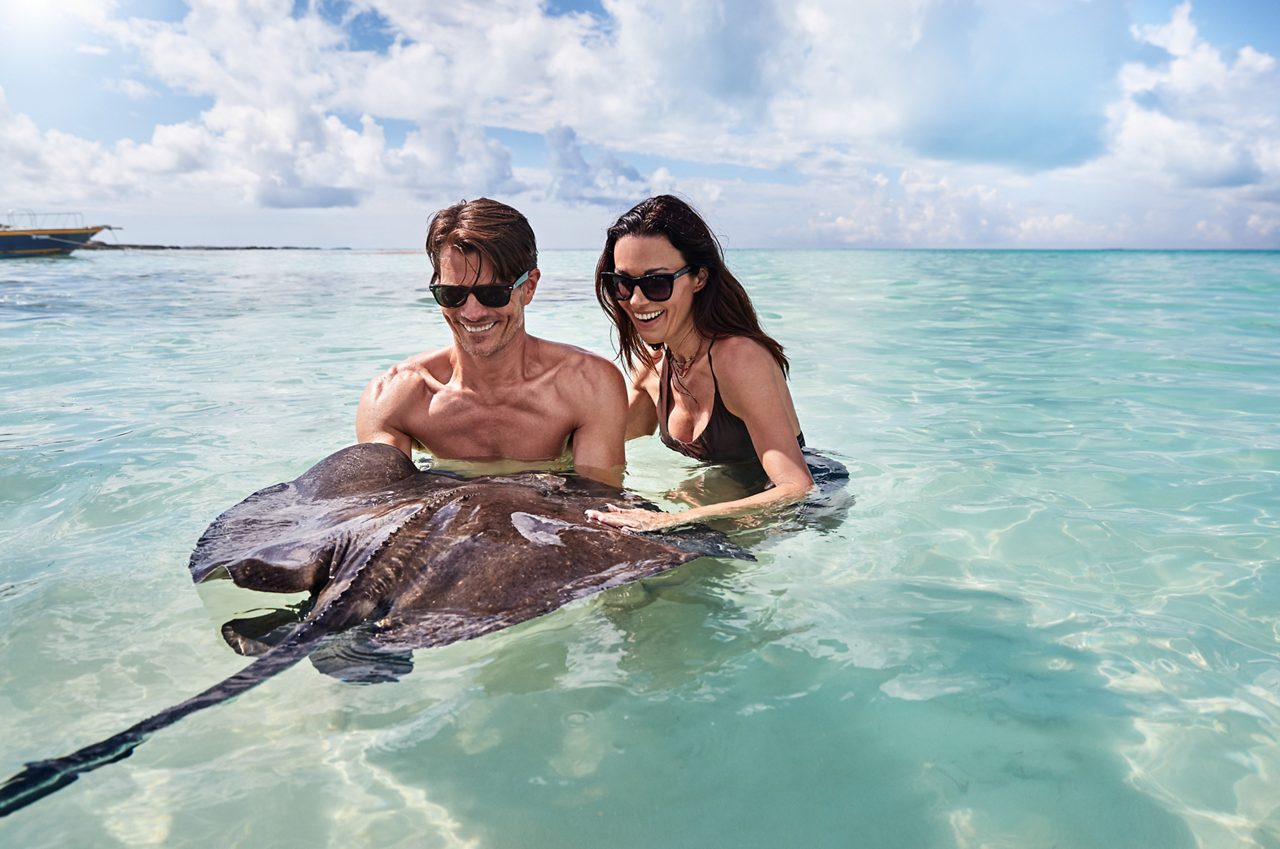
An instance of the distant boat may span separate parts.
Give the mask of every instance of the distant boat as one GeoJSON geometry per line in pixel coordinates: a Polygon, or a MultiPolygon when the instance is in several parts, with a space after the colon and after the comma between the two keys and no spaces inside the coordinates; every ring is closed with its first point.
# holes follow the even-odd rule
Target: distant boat
{"type": "Polygon", "coordinates": [[[0,258],[39,256],[66,254],[85,245],[94,235],[103,230],[119,229],[108,225],[84,226],[82,214],[76,213],[40,213],[10,210],[6,222],[0,222],[0,258]]]}

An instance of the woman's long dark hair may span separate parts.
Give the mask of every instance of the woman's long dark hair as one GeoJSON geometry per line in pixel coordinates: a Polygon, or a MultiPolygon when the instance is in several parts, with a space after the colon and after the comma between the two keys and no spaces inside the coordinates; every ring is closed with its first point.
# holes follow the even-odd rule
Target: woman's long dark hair
{"type": "Polygon", "coordinates": [[[638,361],[652,367],[653,357],[620,304],[602,282],[601,273],[614,271],[614,247],[622,236],[663,236],[679,251],[686,265],[707,270],[707,280],[702,289],[694,293],[692,308],[695,329],[702,336],[711,340],[732,336],[743,336],[754,340],[766,348],[786,375],[789,371],[789,363],[780,344],[761,329],[757,314],[743,286],[726,267],[721,246],[700,215],[685,201],[670,195],[659,195],[641,202],[619,218],[607,231],[606,243],[596,267],[595,280],[597,299],[614,324],[618,334],[620,353],[629,373],[638,361]]]}

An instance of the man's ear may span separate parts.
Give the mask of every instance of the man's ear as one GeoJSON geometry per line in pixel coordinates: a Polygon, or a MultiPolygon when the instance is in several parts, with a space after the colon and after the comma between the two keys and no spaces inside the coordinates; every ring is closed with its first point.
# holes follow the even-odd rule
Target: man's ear
{"type": "Polygon", "coordinates": [[[537,267],[530,271],[528,277],[518,290],[521,294],[522,298],[522,302],[525,306],[531,301],[536,291],[537,285],[540,278],[540,271],[537,267]]]}

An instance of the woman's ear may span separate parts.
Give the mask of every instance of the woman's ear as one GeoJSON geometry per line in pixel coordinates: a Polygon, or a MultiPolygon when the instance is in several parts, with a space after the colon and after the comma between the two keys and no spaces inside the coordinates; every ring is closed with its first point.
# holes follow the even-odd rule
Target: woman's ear
{"type": "Polygon", "coordinates": [[[705,286],[709,276],[709,270],[705,267],[700,267],[696,274],[693,287],[693,292],[698,292],[705,286]]]}

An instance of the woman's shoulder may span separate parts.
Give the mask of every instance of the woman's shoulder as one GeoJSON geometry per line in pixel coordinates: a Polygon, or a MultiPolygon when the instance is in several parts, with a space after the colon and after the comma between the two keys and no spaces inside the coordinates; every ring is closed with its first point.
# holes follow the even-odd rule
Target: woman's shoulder
{"type": "Polygon", "coordinates": [[[735,373],[754,372],[761,370],[771,371],[779,368],[771,352],[761,342],[748,336],[722,336],[712,343],[711,355],[718,375],[723,365],[735,373]]]}
{"type": "Polygon", "coordinates": [[[794,418],[784,372],[772,353],[764,344],[750,337],[742,336],[730,336],[716,342],[713,349],[713,367],[718,389],[725,407],[734,415],[746,421],[760,421],[760,417],[777,418],[780,411],[788,411],[781,421],[794,418]]]}

